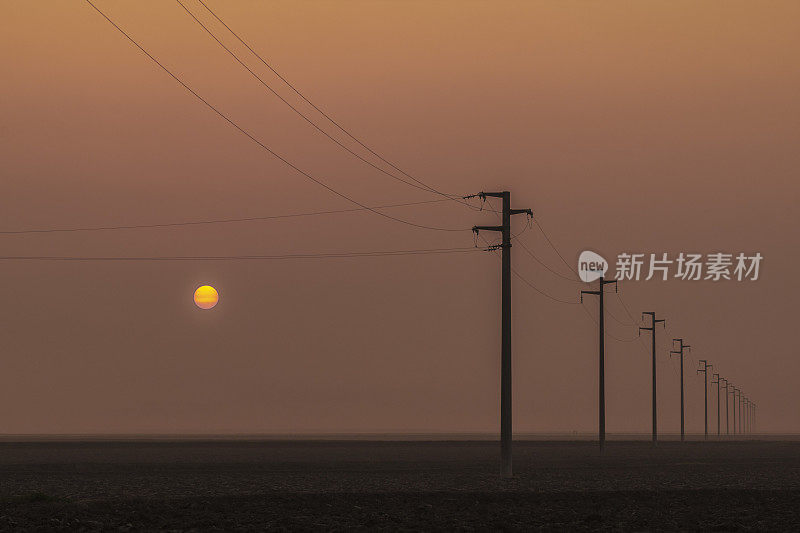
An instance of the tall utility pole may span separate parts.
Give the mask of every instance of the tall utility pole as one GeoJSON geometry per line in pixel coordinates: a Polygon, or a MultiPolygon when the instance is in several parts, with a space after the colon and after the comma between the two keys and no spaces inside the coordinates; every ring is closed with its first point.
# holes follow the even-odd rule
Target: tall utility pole
{"type": "Polygon", "coordinates": [[[726,435],[730,435],[729,426],[729,418],[728,411],[729,413],[728,393],[729,381],[725,378],[719,378],[720,381],[724,381],[725,385],[724,387],[726,391],[725,395],[726,401],[726,435]]]}
{"type": "Polygon", "coordinates": [[[651,331],[652,343],[652,440],[655,446],[657,442],[657,396],[656,373],[656,339],[655,328],[657,323],[661,323],[665,325],[665,319],[656,319],[656,312],[643,312],[643,317],[648,314],[651,318],[651,327],[639,327],[640,332],[643,330],[651,331]]]}
{"type": "Polygon", "coordinates": [[[477,234],[482,230],[500,232],[502,236],[501,253],[502,264],[501,269],[501,290],[502,294],[501,315],[501,398],[500,404],[501,417],[501,449],[502,471],[503,477],[512,477],[513,473],[512,466],[512,366],[511,331],[511,216],[526,213],[529,217],[533,216],[531,209],[512,209],[510,205],[510,191],[501,192],[481,192],[477,196],[484,200],[488,197],[502,198],[502,226],[475,226],[471,229],[477,234]]]}
{"type": "Polygon", "coordinates": [[[717,384],[717,403],[716,401],[717,409],[717,431],[718,439],[721,434],[720,429],[720,377],[718,373],[712,373],[712,385],[717,384]],[[713,380],[716,378],[716,381],[713,380]]]}
{"type": "Polygon", "coordinates": [[[708,415],[707,410],[708,396],[707,389],[708,381],[707,377],[708,373],[708,369],[714,365],[709,365],[706,360],[700,360],[699,362],[703,368],[697,370],[698,373],[704,373],[704,396],[705,428],[705,432],[704,437],[706,441],[708,438],[708,415]]]}
{"type": "Polygon", "coordinates": [[[675,343],[679,341],[679,350],[670,350],[670,357],[673,355],[679,355],[680,359],[680,410],[681,432],[681,441],[685,441],[685,436],[684,415],[685,411],[684,404],[684,359],[685,357],[684,350],[692,347],[689,345],[685,345],[682,338],[677,339],[673,339],[673,347],[675,347],[675,343]]]}
{"type": "Polygon", "coordinates": [[[599,377],[598,420],[599,428],[598,432],[600,449],[603,450],[605,443],[605,403],[604,380],[604,285],[614,283],[616,291],[618,291],[617,281],[606,281],[602,275],[599,279],[599,289],[596,291],[581,290],[581,301],[582,303],[584,294],[593,294],[599,296],[599,377]]]}
{"type": "Polygon", "coordinates": [[[733,433],[735,437],[737,433],[737,418],[736,413],[737,397],[737,393],[738,389],[734,386],[732,389],[732,393],[734,398],[733,405],[733,433]]]}

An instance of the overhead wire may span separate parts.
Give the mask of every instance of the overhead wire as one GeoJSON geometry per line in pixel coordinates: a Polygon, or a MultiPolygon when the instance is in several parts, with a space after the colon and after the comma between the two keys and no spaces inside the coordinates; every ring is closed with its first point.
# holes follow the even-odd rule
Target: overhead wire
{"type": "MultiPolygon", "coordinates": [[[[637,335],[636,337],[629,339],[622,339],[613,334],[608,331],[608,329],[604,328],[604,334],[619,342],[628,343],[636,341],[640,337],[637,335]]],[[[599,322],[588,310],[583,304],[581,307],[586,313],[589,318],[599,327],[599,322]]]]}
{"type": "Polygon", "coordinates": [[[230,255],[208,256],[0,256],[0,261],[103,261],[233,261],[256,260],[318,259],[399,256],[466,253],[471,253],[483,250],[472,247],[455,247],[453,248],[441,248],[355,252],[342,252],[299,254],[262,255],[230,255]]]}
{"type": "Polygon", "coordinates": [[[101,10],[90,0],[84,0],[108,22],[150,59],[164,71],[207,107],[241,133],[274,157],[301,175],[339,197],[377,215],[396,222],[423,229],[451,232],[469,231],[469,228],[446,228],[420,224],[392,216],[367,206],[346,194],[341,192],[304,170],[273,150],[246,130],[231,118],[216,107],[194,90],[150,53],[101,10]]]}
{"type": "MultiPolygon", "coordinates": [[[[146,229],[176,227],[201,225],[239,223],[272,220],[290,218],[315,216],[359,212],[367,210],[366,208],[357,207],[345,209],[317,211],[274,215],[218,219],[212,219],[163,223],[104,226],[76,227],[58,227],[15,230],[0,230],[0,235],[13,235],[47,233],[83,232],[125,230],[146,229]]],[[[446,199],[437,199],[424,201],[409,202],[372,206],[372,209],[385,209],[439,203],[449,201],[446,199]]]]}
{"type": "MultiPolygon", "coordinates": [[[[381,161],[403,175],[431,191],[456,201],[460,200],[455,195],[446,194],[440,191],[402,169],[378,153],[357,137],[307,97],[275,68],[268,62],[249,44],[210,8],[204,0],[198,0],[199,3],[246,48],[252,54],[279,79],[304,101],[337,128],[355,142],[381,161]]],[[[472,207],[469,203],[459,201],[465,205],[472,207]]]]}
{"type": "Polygon", "coordinates": [[[534,222],[539,229],[542,234],[555,252],[561,260],[567,267],[567,268],[577,276],[578,274],[574,268],[566,261],[558,249],[551,240],[540,223],[538,214],[534,222]]]}
{"type": "MultiPolygon", "coordinates": [[[[400,182],[412,187],[429,192],[439,193],[426,185],[419,185],[387,171],[363,157],[348,147],[340,141],[328,133],[281,95],[237,56],[236,53],[229,48],[201,21],[191,12],[181,0],[175,0],[195,22],[221,47],[232,57],[255,79],[292,110],[320,133],[356,158],[378,171],[400,182]]],[[[448,199],[452,199],[450,195],[446,195],[448,199]]]]}

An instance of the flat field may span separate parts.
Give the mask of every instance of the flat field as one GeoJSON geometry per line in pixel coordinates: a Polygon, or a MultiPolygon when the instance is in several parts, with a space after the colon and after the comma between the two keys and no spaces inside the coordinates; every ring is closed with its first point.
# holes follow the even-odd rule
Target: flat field
{"type": "Polygon", "coordinates": [[[240,440],[72,441],[0,442],[0,528],[55,530],[434,530],[719,530],[800,530],[800,441],[662,442],[656,448],[647,442],[610,442],[602,456],[593,442],[524,441],[514,443],[515,478],[499,478],[499,444],[485,441],[305,441],[240,440]]]}

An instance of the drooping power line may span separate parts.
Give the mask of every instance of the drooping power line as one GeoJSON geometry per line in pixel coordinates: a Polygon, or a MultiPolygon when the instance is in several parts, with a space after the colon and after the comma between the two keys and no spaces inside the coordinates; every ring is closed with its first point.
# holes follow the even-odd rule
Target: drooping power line
{"type": "Polygon", "coordinates": [[[399,256],[468,253],[483,251],[482,249],[473,247],[457,247],[455,248],[443,248],[400,250],[353,252],[344,252],[297,254],[265,255],[231,255],[209,256],[0,256],[0,261],[74,261],[81,262],[96,261],[100,262],[121,261],[231,261],[266,260],[317,259],[399,256]]]}
{"type": "MultiPolygon", "coordinates": [[[[211,219],[179,222],[127,225],[76,227],[61,227],[41,228],[22,230],[0,230],[0,235],[14,235],[48,233],[105,231],[122,230],[147,229],[204,225],[250,222],[290,218],[359,212],[368,210],[366,208],[357,207],[347,209],[319,211],[274,215],[220,219],[211,219]]],[[[384,209],[447,202],[447,198],[432,200],[381,205],[372,207],[372,209],[384,209]]]]}
{"type": "MultiPolygon", "coordinates": [[[[195,22],[224,50],[255,79],[294,112],[303,119],[320,133],[356,158],[378,171],[400,182],[412,187],[429,192],[439,193],[426,185],[419,185],[384,169],[361,156],[337,139],[331,135],[317,124],[300,110],[287,100],[254,71],[232,50],[228,47],[214,34],[212,30],[196,17],[186,6],[181,0],[175,0],[195,22]]],[[[445,195],[450,199],[451,195],[445,195]]]]}
{"type": "MultiPolygon", "coordinates": [[[[352,133],[307,97],[294,85],[286,78],[282,75],[221,18],[202,0],[197,1],[221,24],[266,67],[304,101],[337,128],[355,142],[381,161],[408,178],[427,189],[438,194],[454,199],[454,195],[444,193],[431,186],[420,179],[415,177],[390,161],[371,148],[352,133]]],[[[468,206],[465,202],[461,202],[468,206]]]]}
{"type": "Polygon", "coordinates": [[[301,175],[332,193],[356,205],[377,215],[393,221],[414,227],[431,230],[453,232],[470,231],[465,228],[446,228],[420,224],[392,216],[367,206],[344,193],[340,192],[323,181],[304,170],[273,150],[242,127],[231,118],[212,104],[193,89],[157,59],[111,19],[90,0],[84,0],[118,31],[165,72],[207,107],[249,139],[274,157],[301,175]]]}

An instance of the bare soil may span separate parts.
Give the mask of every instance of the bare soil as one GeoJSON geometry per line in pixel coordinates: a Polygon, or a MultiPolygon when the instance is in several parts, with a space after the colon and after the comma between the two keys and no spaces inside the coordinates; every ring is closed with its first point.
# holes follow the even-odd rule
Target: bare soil
{"type": "Polygon", "coordinates": [[[4,530],[343,530],[551,530],[555,531],[612,530],[796,531],[800,529],[800,442],[664,442],[655,447],[645,442],[609,442],[603,455],[591,442],[515,442],[515,478],[499,478],[499,444],[490,442],[240,441],[72,442],[0,443],[0,528],[4,530]]]}

